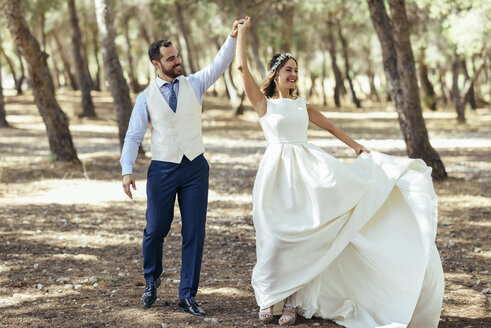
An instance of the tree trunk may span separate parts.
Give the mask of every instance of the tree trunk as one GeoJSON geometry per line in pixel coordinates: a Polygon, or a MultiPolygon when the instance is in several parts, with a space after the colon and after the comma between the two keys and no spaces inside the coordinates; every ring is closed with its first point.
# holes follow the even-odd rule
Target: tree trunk
{"type": "Polygon", "coordinates": [[[26,78],[25,73],[24,65],[19,47],[17,45],[16,49],[17,57],[18,57],[21,75],[19,78],[20,79],[17,79],[15,87],[16,87],[17,95],[21,95],[23,94],[22,87],[23,84],[25,79],[26,78]]]}
{"type": "MultiPolygon", "coordinates": [[[[474,88],[474,84],[472,84],[470,88],[468,93],[465,98],[465,102],[468,102],[471,107],[473,110],[477,109],[476,99],[475,94],[474,88]]],[[[461,63],[462,67],[462,71],[464,74],[466,80],[470,80],[470,76],[467,69],[465,59],[462,59],[461,63]]]]}
{"type": "Polygon", "coordinates": [[[241,115],[244,113],[244,108],[243,103],[245,92],[240,93],[239,95],[238,89],[235,87],[231,73],[231,67],[233,67],[232,64],[230,66],[224,74],[224,79],[226,87],[232,107],[236,116],[241,115]]]}
{"type": "Polygon", "coordinates": [[[72,72],[70,62],[65,52],[65,49],[61,43],[59,38],[55,32],[53,32],[53,36],[57,45],[59,53],[63,63],[65,76],[67,79],[70,85],[73,90],[79,90],[78,82],[72,72]]]}
{"type": "Polygon", "coordinates": [[[146,43],[146,47],[148,48],[151,44],[153,42],[150,38],[149,34],[147,30],[145,22],[139,20],[138,25],[139,31],[139,35],[144,39],[146,43]]]}
{"type": "Polygon", "coordinates": [[[426,106],[432,110],[436,110],[436,99],[433,85],[428,77],[428,71],[427,66],[425,62],[425,48],[421,46],[421,51],[419,59],[419,73],[420,81],[423,92],[423,102],[426,106]]]}
{"type": "Polygon", "coordinates": [[[185,42],[185,45],[187,53],[188,61],[190,66],[191,73],[193,73],[197,72],[196,68],[194,64],[195,62],[193,56],[192,47],[190,43],[191,41],[189,35],[190,37],[190,31],[189,33],[188,27],[183,15],[183,8],[180,2],[176,1],[175,3],[176,7],[177,17],[180,29],[185,42]]]}
{"type": "Polygon", "coordinates": [[[340,97],[345,94],[344,89],[343,80],[341,72],[337,64],[336,44],[335,37],[333,32],[334,24],[332,19],[328,19],[327,24],[327,44],[331,59],[331,63],[335,79],[334,99],[336,107],[341,107],[340,97]]]}
{"type": "MultiPolygon", "coordinates": [[[[6,117],[5,104],[3,94],[2,75],[1,64],[1,60],[0,61],[0,128],[4,128],[9,127],[8,120],[7,122],[6,117]]],[[[1,41],[0,44],[1,46],[1,41]]]]}
{"type": "Polygon", "coordinates": [[[465,123],[466,120],[465,115],[465,106],[462,100],[460,93],[458,84],[458,80],[460,72],[460,56],[456,53],[454,60],[452,64],[452,75],[453,73],[452,79],[453,83],[452,84],[452,95],[454,104],[457,114],[457,121],[460,123],[465,123]]]}
{"type": "Polygon", "coordinates": [[[283,20],[282,29],[282,36],[280,48],[281,52],[290,52],[292,48],[293,30],[294,25],[295,3],[293,2],[285,2],[283,5],[283,9],[281,12],[281,16],[283,20]]]}
{"type": "Polygon", "coordinates": [[[5,0],[3,3],[3,8],[6,14],[8,22],[8,26],[13,39],[22,53],[28,64],[28,68],[31,79],[34,98],[36,104],[46,126],[51,151],[58,161],[79,161],[73,144],[71,135],[68,126],[68,121],[67,117],[58,104],[55,98],[53,82],[47,66],[47,59],[48,55],[40,50],[39,43],[32,35],[26,23],[20,1],[14,0],[5,0]]]}
{"type": "Polygon", "coordinates": [[[75,70],[79,86],[81,91],[83,112],[79,114],[79,117],[96,117],[91,95],[92,82],[86,71],[81,51],[82,47],[82,38],[75,6],[75,0],[68,0],[68,7],[72,32],[72,52],[75,65],[75,70]]]}
{"type": "Polygon", "coordinates": [[[53,68],[55,74],[54,81],[56,90],[57,88],[58,90],[61,86],[60,79],[60,71],[59,71],[56,58],[54,54],[55,54],[54,50],[53,49],[52,44],[51,42],[50,45],[51,54],[50,56],[53,68]]]}
{"type": "Polygon", "coordinates": [[[370,12],[370,16],[381,45],[382,51],[384,68],[392,98],[395,104],[401,129],[407,148],[408,156],[412,158],[422,158],[432,169],[432,175],[435,180],[443,180],[448,176],[438,154],[430,144],[422,112],[415,69],[415,64],[410,41],[409,28],[403,0],[389,0],[392,20],[388,16],[383,0],[367,0],[370,12]]]}
{"type": "Polygon", "coordinates": [[[439,74],[439,81],[441,92],[442,101],[444,104],[448,104],[448,99],[451,97],[448,93],[448,89],[446,85],[445,78],[445,71],[443,68],[439,67],[438,66],[439,74]]]}
{"type": "Polygon", "coordinates": [[[130,82],[131,88],[134,93],[138,93],[140,91],[140,87],[138,82],[136,78],[135,79],[133,60],[131,53],[132,48],[131,47],[131,41],[129,35],[129,20],[131,16],[132,15],[127,15],[123,21],[124,37],[125,37],[126,45],[126,55],[128,63],[128,71],[130,82]]]}
{"type": "Polygon", "coordinates": [[[14,80],[15,85],[17,85],[17,79],[18,81],[17,75],[15,71],[15,67],[12,61],[5,52],[0,42],[0,54],[1,56],[2,54],[6,61],[10,71],[14,80]]]}
{"type": "MultiPolygon", "coordinates": [[[[261,60],[261,57],[259,53],[259,41],[257,36],[255,27],[253,26],[249,29],[251,37],[250,39],[251,41],[251,46],[254,59],[256,66],[261,76],[261,79],[264,79],[266,74],[265,70],[265,66],[261,60]]],[[[238,17],[242,17],[244,16],[240,16],[238,17]]]]}
{"type": "Polygon", "coordinates": [[[310,74],[311,86],[308,93],[308,99],[309,99],[314,96],[315,92],[315,87],[316,81],[318,77],[316,74],[311,71],[310,74]]]}
{"type": "Polygon", "coordinates": [[[82,26],[81,34],[83,32],[81,40],[82,49],[81,47],[81,53],[83,60],[83,65],[87,79],[90,81],[91,90],[95,90],[95,83],[92,78],[91,73],[89,69],[89,39],[87,35],[90,32],[88,24],[89,20],[87,17],[87,12],[85,6],[77,10],[80,11],[83,19],[82,26]]]}
{"type": "Polygon", "coordinates": [[[45,25],[46,20],[45,18],[46,14],[44,10],[44,8],[42,8],[42,4],[39,0],[39,2],[37,2],[38,6],[39,24],[39,31],[41,39],[42,51],[46,53],[46,42],[45,25]]]}
{"type": "MultiPolygon", "coordinates": [[[[369,79],[370,93],[370,97],[372,101],[374,100],[378,102],[382,101],[381,100],[376,88],[375,83],[374,81],[375,77],[374,73],[371,67],[368,67],[368,69],[367,74],[369,79]]],[[[371,63],[368,64],[371,65],[371,63]]]]}
{"type": "Polygon", "coordinates": [[[357,108],[361,108],[361,104],[358,98],[357,97],[350,75],[350,70],[348,52],[348,47],[347,42],[342,33],[342,31],[341,26],[338,26],[338,33],[341,44],[342,44],[343,54],[345,65],[345,71],[346,79],[347,77],[349,83],[350,89],[352,95],[352,99],[355,104],[357,108]]]}
{"type": "Polygon", "coordinates": [[[91,30],[92,37],[93,43],[93,52],[94,58],[96,65],[96,76],[94,84],[94,90],[99,91],[101,90],[101,69],[99,59],[99,51],[98,32],[98,28],[97,24],[93,24],[91,30]]]}
{"type": "Polygon", "coordinates": [[[120,146],[122,150],[125,136],[127,130],[132,109],[132,103],[129,95],[129,91],[117,53],[115,42],[114,20],[110,0],[95,0],[95,4],[96,16],[99,29],[99,36],[103,58],[103,64],[106,76],[113,99],[118,125],[120,146]]]}

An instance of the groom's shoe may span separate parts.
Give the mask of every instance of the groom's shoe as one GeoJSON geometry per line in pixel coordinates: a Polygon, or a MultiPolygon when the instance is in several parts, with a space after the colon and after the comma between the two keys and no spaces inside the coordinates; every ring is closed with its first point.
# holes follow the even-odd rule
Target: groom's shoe
{"type": "Polygon", "coordinates": [[[190,297],[179,301],[179,305],[178,310],[182,312],[186,312],[196,316],[205,316],[206,314],[202,308],[197,304],[194,298],[195,297],[190,297]]]}
{"type": "Polygon", "coordinates": [[[142,295],[142,299],[143,305],[145,308],[149,308],[155,301],[157,298],[156,290],[160,285],[160,278],[156,280],[158,281],[147,282],[149,281],[146,282],[146,286],[142,295]]]}

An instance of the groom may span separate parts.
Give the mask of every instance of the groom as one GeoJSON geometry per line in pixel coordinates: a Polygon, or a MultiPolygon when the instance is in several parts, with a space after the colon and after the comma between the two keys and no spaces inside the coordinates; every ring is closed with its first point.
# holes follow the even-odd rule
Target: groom
{"type": "Polygon", "coordinates": [[[147,195],[146,226],[143,236],[143,268],[146,285],[142,297],[144,308],[150,307],[157,299],[156,290],[160,284],[160,276],[162,272],[162,260],[163,242],[169,231],[173,220],[175,200],[177,196],[181,214],[182,226],[182,251],[179,293],[179,310],[198,316],[204,316],[205,312],[199,307],[195,300],[198,288],[205,232],[208,190],[209,166],[203,154],[204,150],[201,129],[201,113],[203,96],[207,90],[228,68],[235,54],[237,31],[238,24],[243,23],[244,19],[234,22],[232,31],[214,59],[206,68],[189,76],[182,76],[181,58],[177,50],[170,41],[160,40],[153,43],[148,51],[151,62],[158,72],[158,76],[137,98],[132,113],[125,139],[120,161],[122,168],[122,184],[125,193],[132,199],[130,186],[136,189],[135,180],[132,174],[132,169],[136,159],[139,147],[144,137],[149,121],[151,126],[151,146],[152,160],[148,170],[147,183],[147,195]]]}

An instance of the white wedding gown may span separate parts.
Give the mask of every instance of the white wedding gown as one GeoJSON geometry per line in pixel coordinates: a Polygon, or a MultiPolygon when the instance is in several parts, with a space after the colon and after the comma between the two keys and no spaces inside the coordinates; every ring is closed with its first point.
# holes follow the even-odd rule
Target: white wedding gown
{"type": "Polygon", "coordinates": [[[416,328],[437,327],[441,311],[444,286],[443,273],[439,255],[435,245],[437,222],[437,198],[433,188],[430,168],[421,160],[389,156],[373,151],[369,154],[363,153],[352,164],[343,164],[320,148],[307,142],[308,115],[305,98],[289,99],[267,100],[267,112],[260,120],[268,145],[258,170],[253,190],[253,214],[257,245],[257,263],[253,271],[252,284],[258,304],[262,308],[278,303],[294,293],[293,301],[302,315],[308,318],[315,316],[333,320],[337,323],[350,328],[385,327],[411,327],[416,328]]]}

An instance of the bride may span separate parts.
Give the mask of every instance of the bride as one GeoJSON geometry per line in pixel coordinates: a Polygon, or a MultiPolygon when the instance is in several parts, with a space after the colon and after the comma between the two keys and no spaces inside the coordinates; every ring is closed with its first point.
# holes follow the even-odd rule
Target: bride
{"type": "Polygon", "coordinates": [[[258,170],[253,190],[253,217],[256,234],[257,262],[252,273],[252,283],[259,308],[259,319],[264,322],[273,321],[273,305],[284,302],[279,325],[291,325],[295,323],[297,313],[307,318],[314,316],[329,319],[349,328],[384,327],[437,327],[441,310],[444,285],[442,268],[435,242],[437,219],[437,201],[431,178],[431,169],[422,160],[395,157],[368,150],[351,138],[304,99],[295,95],[298,78],[297,60],[289,53],[276,54],[269,63],[269,74],[260,91],[247,66],[246,35],[252,19],[248,17],[245,23],[239,26],[237,53],[238,68],[248,97],[258,116],[267,141],[267,148],[258,170]],[[309,121],[326,130],[352,148],[358,157],[352,164],[344,164],[306,140],[309,121]]]}

